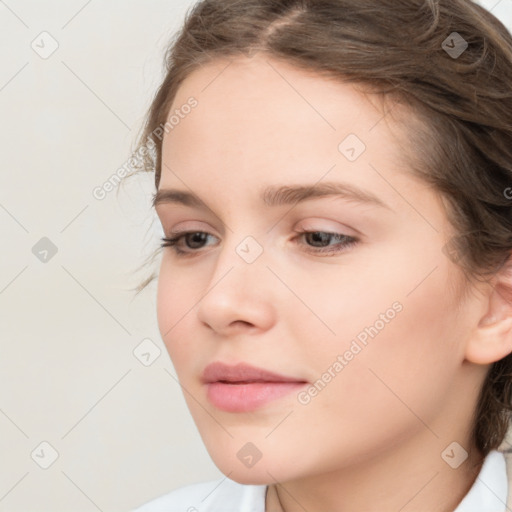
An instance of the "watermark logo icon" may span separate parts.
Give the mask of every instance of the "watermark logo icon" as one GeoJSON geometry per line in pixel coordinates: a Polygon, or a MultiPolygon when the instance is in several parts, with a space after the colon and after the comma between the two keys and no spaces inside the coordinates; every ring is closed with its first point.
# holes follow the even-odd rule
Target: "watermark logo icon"
{"type": "Polygon", "coordinates": [[[249,468],[252,468],[262,457],[262,453],[252,442],[248,442],[237,452],[237,456],[240,461],[249,468]]]}
{"type": "Polygon", "coordinates": [[[339,152],[349,161],[352,162],[356,161],[366,150],[366,146],[362,140],[354,134],[350,134],[339,144],[338,148],[339,152]]]}
{"type": "Polygon", "coordinates": [[[143,365],[147,367],[152,365],[158,358],[162,354],[160,349],[150,338],[146,338],[133,350],[133,354],[143,365]]]}
{"type": "Polygon", "coordinates": [[[32,253],[43,263],[48,263],[55,255],[58,251],[57,247],[51,240],[46,237],[42,237],[32,248],[32,253]]]}
{"type": "Polygon", "coordinates": [[[468,457],[468,452],[458,443],[454,441],[449,445],[445,449],[441,454],[442,459],[451,467],[456,470],[468,457]]]}
{"type": "Polygon", "coordinates": [[[43,59],[47,59],[59,48],[59,44],[55,38],[50,34],[46,31],[42,31],[31,43],[31,48],[43,59]]]}
{"type": "Polygon", "coordinates": [[[47,441],[42,441],[31,453],[31,458],[43,469],[48,469],[57,459],[59,455],[56,449],[47,441]]]}
{"type": "Polygon", "coordinates": [[[247,263],[250,264],[254,262],[263,252],[262,246],[258,243],[254,237],[248,236],[237,246],[236,251],[239,256],[247,263]]]}
{"type": "Polygon", "coordinates": [[[457,238],[456,236],[451,238],[447,243],[443,245],[441,249],[443,253],[452,263],[457,264],[462,259],[457,249],[456,244],[458,236],[457,238]]]}
{"type": "Polygon", "coordinates": [[[457,59],[465,52],[469,45],[465,39],[457,32],[453,32],[443,41],[442,46],[443,50],[453,59],[457,59]]]}

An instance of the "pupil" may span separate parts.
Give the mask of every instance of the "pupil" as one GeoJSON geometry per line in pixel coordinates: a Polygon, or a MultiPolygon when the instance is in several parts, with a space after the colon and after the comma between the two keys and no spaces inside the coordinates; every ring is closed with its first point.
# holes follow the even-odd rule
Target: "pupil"
{"type": "Polygon", "coordinates": [[[329,234],[325,233],[317,232],[313,232],[315,233],[311,233],[311,235],[313,239],[313,243],[318,242],[322,243],[323,242],[327,242],[330,236],[329,234]]]}
{"type": "Polygon", "coordinates": [[[192,244],[190,244],[188,245],[192,247],[190,248],[197,248],[199,247],[194,247],[194,243],[197,242],[198,242],[200,247],[201,243],[204,243],[204,238],[206,237],[206,233],[194,233],[190,236],[192,237],[188,240],[192,239],[192,244]]]}

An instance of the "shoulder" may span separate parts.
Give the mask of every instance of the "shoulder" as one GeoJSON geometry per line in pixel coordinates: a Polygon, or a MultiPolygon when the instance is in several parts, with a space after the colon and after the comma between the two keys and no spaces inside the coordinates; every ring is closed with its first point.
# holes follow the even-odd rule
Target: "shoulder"
{"type": "Polygon", "coordinates": [[[241,484],[227,478],[188,485],[174,490],[142,505],[131,512],[265,512],[265,499],[266,485],[249,485],[241,484]]]}

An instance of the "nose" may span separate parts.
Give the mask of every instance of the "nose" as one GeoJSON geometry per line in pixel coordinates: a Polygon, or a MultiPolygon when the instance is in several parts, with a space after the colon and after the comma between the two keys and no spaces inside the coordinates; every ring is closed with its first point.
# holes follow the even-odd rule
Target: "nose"
{"type": "Polygon", "coordinates": [[[240,256],[241,252],[236,252],[236,247],[230,246],[222,249],[217,259],[209,281],[203,293],[203,297],[198,304],[197,314],[200,322],[221,336],[232,336],[239,334],[260,332],[270,329],[275,322],[276,295],[271,291],[276,288],[275,277],[266,265],[266,260],[264,252],[254,261],[247,260],[240,256]]]}

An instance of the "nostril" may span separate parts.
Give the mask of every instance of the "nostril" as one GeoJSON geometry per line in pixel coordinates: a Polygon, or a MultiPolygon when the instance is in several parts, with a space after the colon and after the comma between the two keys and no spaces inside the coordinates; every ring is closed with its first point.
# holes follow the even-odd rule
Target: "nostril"
{"type": "Polygon", "coordinates": [[[245,327],[245,326],[249,327],[253,327],[253,323],[252,325],[250,322],[239,320],[232,322],[231,326],[232,325],[236,326],[240,325],[245,327]]]}

